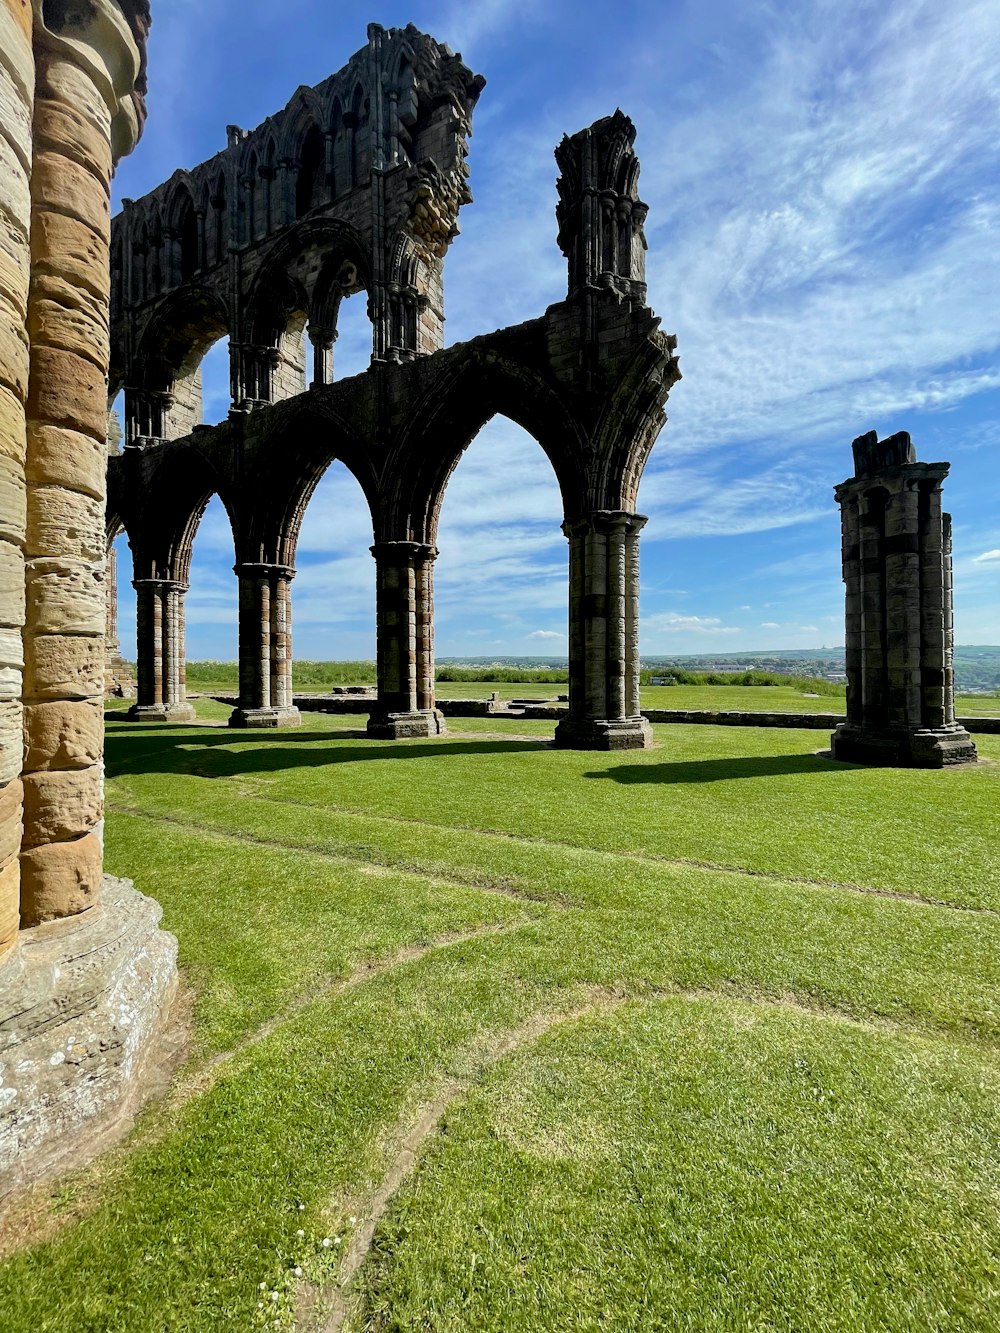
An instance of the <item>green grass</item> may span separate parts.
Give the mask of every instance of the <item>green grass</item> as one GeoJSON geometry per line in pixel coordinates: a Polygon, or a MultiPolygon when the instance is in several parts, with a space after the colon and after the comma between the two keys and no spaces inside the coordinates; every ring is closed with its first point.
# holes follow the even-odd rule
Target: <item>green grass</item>
{"type": "MultiPolygon", "coordinates": [[[[654,727],[657,749],[617,755],[552,751],[549,722],[454,719],[451,737],[431,742],[367,742],[354,718],[310,715],[300,730],[250,734],[215,728],[108,724],[108,866],[159,898],[195,996],[194,1049],[173,1098],[146,1113],[127,1144],[33,1206],[67,1222],[53,1236],[0,1264],[3,1333],[141,1333],[291,1327],[295,1264],[328,1280],[422,1105],[441,1106],[413,1171],[390,1201],[353,1289],[355,1330],[824,1330],[996,1329],[1000,1289],[1000,854],[996,849],[1000,738],[981,737],[982,765],[946,774],[857,769],[816,758],[821,733],[696,726],[654,727]],[[199,1081],[206,1060],[236,1052],[199,1081]]],[[[229,710],[201,699],[198,714],[211,721],[229,710]]]]}

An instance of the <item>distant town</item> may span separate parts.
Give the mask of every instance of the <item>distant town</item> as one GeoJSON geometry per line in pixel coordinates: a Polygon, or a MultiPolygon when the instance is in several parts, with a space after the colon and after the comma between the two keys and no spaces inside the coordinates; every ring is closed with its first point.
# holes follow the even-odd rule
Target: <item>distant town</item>
{"type": "MultiPolygon", "coordinates": [[[[647,670],[682,668],[699,672],[740,673],[750,670],[774,672],[791,676],[815,676],[839,683],[846,681],[844,650],[843,646],[815,649],[766,650],[728,655],[642,656],[642,667],[647,670]]],[[[992,694],[1000,691],[1000,646],[956,646],[954,653],[956,688],[966,694],[992,694]]],[[[439,666],[497,666],[545,669],[565,669],[568,664],[565,656],[500,656],[496,657],[439,657],[439,666]]]]}

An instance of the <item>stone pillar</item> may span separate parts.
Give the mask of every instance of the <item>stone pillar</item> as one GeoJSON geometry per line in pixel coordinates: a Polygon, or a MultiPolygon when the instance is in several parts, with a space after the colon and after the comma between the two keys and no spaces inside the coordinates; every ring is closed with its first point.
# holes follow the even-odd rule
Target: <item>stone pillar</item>
{"type": "Polygon", "coordinates": [[[638,605],[639,573],[638,533],[646,521],[644,516],[618,511],[597,511],[587,517],[562,525],[569,540],[569,709],[556,728],[555,744],[565,748],[610,750],[644,748],[652,742],[649,724],[639,713],[638,605]]]}
{"type": "Polygon", "coordinates": [[[284,564],[244,563],[233,567],[239,581],[239,703],[229,719],[229,726],[256,728],[299,725],[302,717],[293,702],[292,680],[291,609],[290,585],[295,571],[284,564]]]}
{"type": "Polygon", "coordinates": [[[311,387],[320,387],[332,383],[334,378],[334,343],[338,334],[322,328],[315,328],[310,325],[308,335],[313,348],[313,374],[311,387]]]}
{"type": "Polygon", "coordinates": [[[13,953],[19,921],[23,785],[21,780],[23,720],[22,701],[24,597],[24,547],[27,523],[25,481],[26,432],[25,413],[29,362],[27,316],[30,257],[32,132],[31,127],[34,92],[34,69],[31,45],[31,11],[18,0],[0,0],[0,96],[6,137],[0,137],[0,970],[13,953]]]}
{"type": "Polygon", "coordinates": [[[137,596],[137,701],[129,711],[129,718],[139,721],[191,722],[195,717],[195,710],[186,699],[186,685],[183,602],[188,586],[176,579],[146,578],[133,581],[137,596]]]}
{"type": "Polygon", "coordinates": [[[110,209],[113,121],[118,105],[104,59],[129,61],[128,32],[119,9],[113,12],[122,32],[100,35],[121,38],[121,50],[100,57],[78,37],[95,34],[93,7],[54,13],[49,28],[35,21],[36,92],[33,125],[31,273],[28,314],[31,355],[27,435],[28,522],[26,550],[25,815],[22,857],[22,919],[28,926],[79,912],[94,904],[102,875],[104,635],[104,524],[107,401],[110,209]]]}
{"type": "Polygon", "coordinates": [[[846,597],[847,720],[832,735],[833,758],[861,764],[930,767],[976,760],[976,748],[970,737],[955,721],[954,706],[950,517],[941,511],[941,489],[950,465],[918,463],[909,436],[903,431],[881,442],[873,432],[854,440],[855,476],[835,489],[842,516],[842,555],[846,597]]]}
{"type": "Polygon", "coordinates": [[[370,737],[393,739],[439,735],[445,733],[445,720],[434,704],[433,619],[433,562],[437,553],[433,546],[407,541],[377,542],[371,549],[376,564],[377,637],[377,665],[378,699],[367,724],[370,737]]]}

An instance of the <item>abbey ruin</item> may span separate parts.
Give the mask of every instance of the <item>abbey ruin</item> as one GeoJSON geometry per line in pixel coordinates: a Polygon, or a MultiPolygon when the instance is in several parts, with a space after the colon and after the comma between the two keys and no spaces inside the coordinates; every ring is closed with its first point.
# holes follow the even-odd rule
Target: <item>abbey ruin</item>
{"type": "MultiPolygon", "coordinates": [[[[176,987],[176,941],[158,928],[160,908],[127,882],[103,876],[103,695],[126,677],[120,654],[104,661],[118,631],[106,584],[111,541],[127,533],[138,600],[137,698],[131,716],[156,723],[193,719],[186,696],[184,608],[195,532],[210,497],[220,496],[232,526],[239,605],[240,694],[230,725],[271,728],[299,723],[292,693],[292,591],[300,522],[317,482],[335,458],[359,481],[370,511],[377,594],[377,695],[367,727],[372,738],[430,737],[445,730],[435,697],[433,577],[440,509],[450,473],[483,424],[501,412],[535,436],[560,484],[569,569],[569,701],[554,731],[557,746],[599,750],[646,748],[651,734],[639,702],[639,484],[678,373],[675,344],[646,303],[644,219],[632,122],[619,110],[559,143],[557,241],[567,263],[567,296],[528,322],[445,348],[443,265],[468,193],[466,147],[483,82],[449,49],[414,29],[368,28],[368,42],[341,70],[251,131],[229,126],[224,150],[109,217],[112,164],[136,145],[144,117],[147,0],[0,0],[0,652],[0,1170],[5,1190],[80,1151],[79,1126],[93,1149],[132,1106],[176,987]],[[372,328],[372,362],[365,374],[336,379],[336,340],[343,301],[364,298],[372,328]],[[229,338],[232,405],[220,425],[202,423],[201,361],[208,347],[229,338]],[[106,458],[108,406],[124,390],[125,449],[106,458]]],[[[848,616],[848,720],[833,737],[833,757],[854,762],[934,765],[975,758],[975,746],[953,717],[950,532],[939,498],[947,466],[916,464],[907,437],[856,441],[856,476],[840,487],[848,616]]]]}
{"type": "Polygon", "coordinates": [[[583,748],[631,748],[649,743],[638,700],[638,485],[678,371],[674,345],[646,304],[644,220],[632,123],[620,111],[563,141],[558,149],[558,242],[568,262],[568,297],[531,322],[444,349],[443,263],[468,194],[466,160],[472,114],[484,81],[439,43],[417,31],[369,26],[368,45],[318,88],[300,88],[285,109],[251,132],[230,126],[226,150],[125,207],[112,228],[111,395],[125,388],[125,450],[110,465],[108,539],[125,529],[133,555],[138,604],[138,695],[134,716],[177,720],[191,716],[184,689],[184,602],[195,531],[210,496],[220,495],[232,524],[239,591],[240,698],[233,725],[270,726],[298,723],[291,692],[292,583],[300,521],[315,484],[333,459],[341,459],[359,482],[370,507],[376,568],[378,696],[368,730],[375,737],[428,736],[444,728],[435,704],[433,575],[439,513],[448,477],[471,439],[499,411],[535,436],[552,463],[561,489],[570,566],[570,699],[556,743],[583,748]],[[346,381],[334,379],[338,315],[343,299],[364,291],[373,332],[371,369],[346,381]],[[221,426],[202,426],[199,364],[208,346],[229,335],[233,407],[221,426]]]}

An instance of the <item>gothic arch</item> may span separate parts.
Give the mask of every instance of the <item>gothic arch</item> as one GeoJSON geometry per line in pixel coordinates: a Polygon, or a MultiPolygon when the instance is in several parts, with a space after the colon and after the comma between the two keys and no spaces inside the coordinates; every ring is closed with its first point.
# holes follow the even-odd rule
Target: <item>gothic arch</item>
{"type": "Polygon", "coordinates": [[[443,497],[450,476],[468,445],[493,415],[504,415],[535,438],[553,466],[567,517],[583,511],[587,494],[582,474],[589,450],[576,419],[549,384],[536,372],[514,360],[489,351],[464,356],[435,381],[414,410],[391,455],[386,474],[395,479],[387,497],[383,517],[386,535],[434,544],[443,497]]]}
{"type": "Polygon", "coordinates": [[[259,501],[247,509],[245,521],[238,538],[239,559],[249,562],[273,562],[293,569],[300,525],[316,486],[334,461],[342,462],[364,492],[374,531],[379,502],[379,483],[370,448],[343,417],[329,406],[319,408],[306,404],[291,406],[279,424],[271,431],[255,459],[254,474],[246,480],[259,501]]]}

